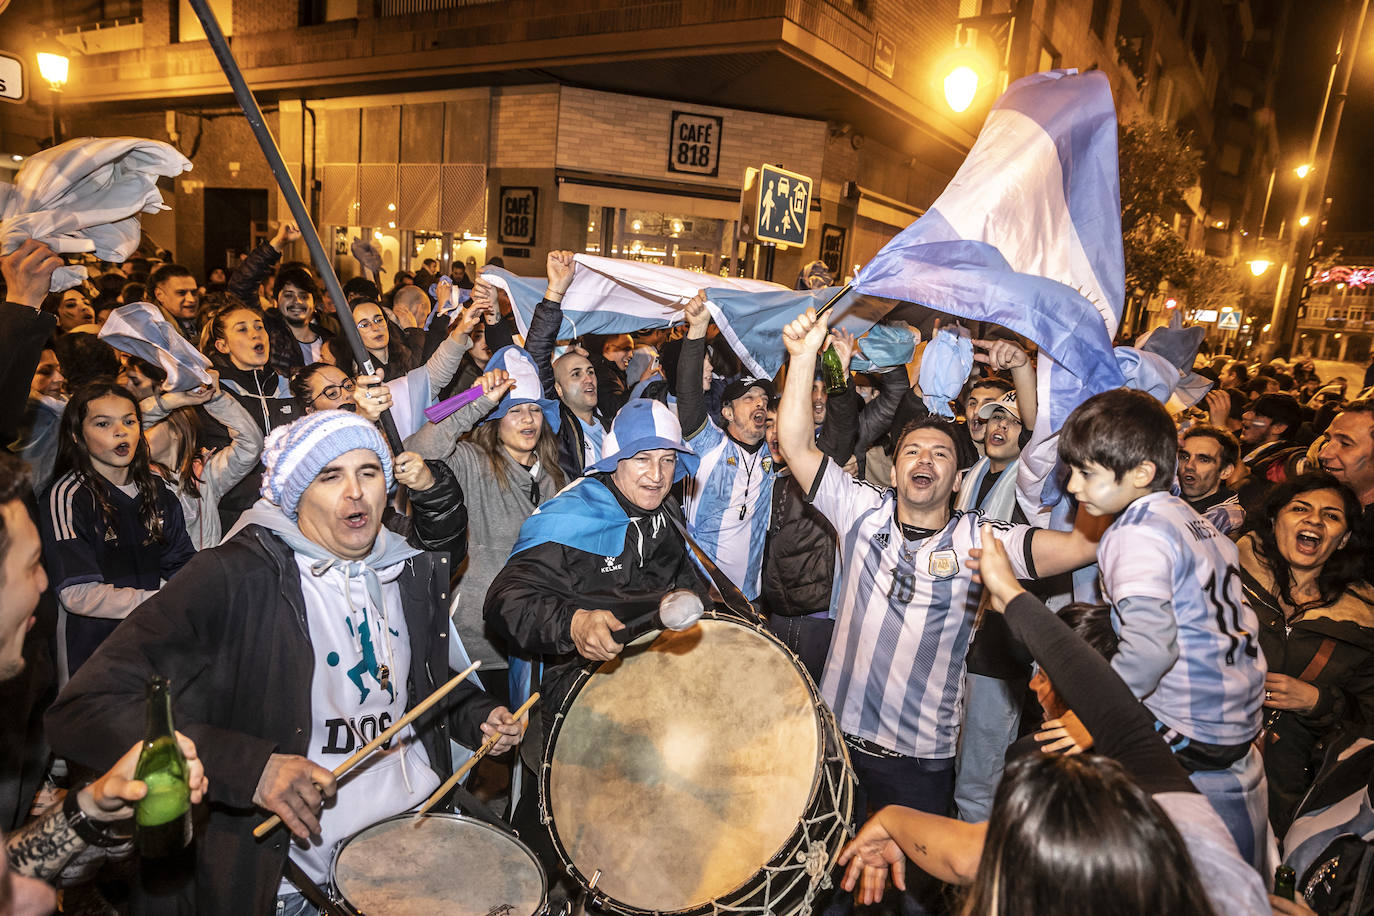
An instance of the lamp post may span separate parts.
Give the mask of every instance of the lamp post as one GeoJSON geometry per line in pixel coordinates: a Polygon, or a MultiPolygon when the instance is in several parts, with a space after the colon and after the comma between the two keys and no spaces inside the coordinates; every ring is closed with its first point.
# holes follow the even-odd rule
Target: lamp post
{"type": "MultiPolygon", "coordinates": [[[[1328,79],[1326,92],[1316,124],[1308,162],[1298,168],[1316,172],[1316,198],[1319,208],[1324,200],[1326,181],[1330,173],[1335,144],[1365,21],[1369,0],[1346,0],[1345,18],[1328,79]],[[1325,125],[1328,104],[1331,109],[1331,123],[1328,130],[1325,125]]],[[[1273,339],[1279,348],[1287,347],[1290,355],[1295,343],[1297,315],[1304,286],[1308,279],[1313,238],[1314,222],[1305,212],[1308,199],[1308,182],[1304,179],[1295,213],[1299,214],[1299,228],[1294,234],[1293,268],[1288,293],[1274,316],[1273,339]]]]}
{"type": "Polygon", "coordinates": [[[39,52],[36,56],[40,75],[49,85],[52,94],[51,99],[52,137],[54,147],[61,142],[59,110],[60,95],[68,80],[69,72],[69,59],[64,54],[53,52],[39,52]]]}

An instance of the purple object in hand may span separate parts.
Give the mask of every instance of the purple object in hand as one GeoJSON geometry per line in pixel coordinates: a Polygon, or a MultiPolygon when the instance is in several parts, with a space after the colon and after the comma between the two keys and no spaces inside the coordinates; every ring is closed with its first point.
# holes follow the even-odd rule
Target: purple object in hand
{"type": "Polygon", "coordinates": [[[481,397],[483,393],[482,386],[478,384],[445,400],[425,409],[424,414],[429,421],[436,423],[440,422],[460,409],[481,397]]]}

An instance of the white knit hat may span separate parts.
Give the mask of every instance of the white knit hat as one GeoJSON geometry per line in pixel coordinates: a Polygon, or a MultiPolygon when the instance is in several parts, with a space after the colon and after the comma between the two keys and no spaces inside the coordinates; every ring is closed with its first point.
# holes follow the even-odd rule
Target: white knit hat
{"type": "Polygon", "coordinates": [[[297,519],[297,508],[303,494],[322,469],[343,454],[359,448],[376,452],[381,462],[389,491],[394,481],[391,451],[381,434],[373,424],[352,412],[341,410],[326,410],[315,412],[271,432],[266,441],[262,459],[265,468],[260,491],[262,496],[278,506],[291,519],[297,519]]]}

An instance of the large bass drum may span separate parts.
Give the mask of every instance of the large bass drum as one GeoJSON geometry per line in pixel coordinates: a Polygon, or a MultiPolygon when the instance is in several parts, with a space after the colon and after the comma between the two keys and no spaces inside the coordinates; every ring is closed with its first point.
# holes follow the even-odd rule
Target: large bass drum
{"type": "Polygon", "coordinates": [[[347,912],[361,916],[539,916],[545,912],[547,885],[545,873],[530,849],[512,835],[481,821],[455,814],[429,814],[418,819],[407,813],[373,824],[338,845],[331,866],[331,895],[347,912]]]}
{"type": "Polygon", "coordinates": [[[602,909],[618,914],[809,913],[815,893],[830,886],[835,857],[850,834],[855,779],[839,729],[802,665],[770,632],[732,617],[709,614],[686,632],[665,632],[646,647],[629,647],[622,655],[580,675],[551,728],[541,775],[541,814],[563,863],[602,909]]]}

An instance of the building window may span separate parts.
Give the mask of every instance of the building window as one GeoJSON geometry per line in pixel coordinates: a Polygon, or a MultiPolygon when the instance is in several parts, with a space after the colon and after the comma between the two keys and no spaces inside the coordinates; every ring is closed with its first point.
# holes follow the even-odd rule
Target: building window
{"type": "Polygon", "coordinates": [[[1091,11],[1090,26],[1093,33],[1100,39],[1105,40],[1108,19],[1111,11],[1111,0],[1093,0],[1091,11]]]}
{"type": "MultiPolygon", "coordinates": [[[[188,0],[178,0],[172,35],[174,42],[185,42],[204,41],[206,37],[199,20],[188,0]]],[[[231,36],[233,32],[232,0],[209,0],[209,7],[214,14],[224,35],[231,36]]]]}
{"type": "Polygon", "coordinates": [[[328,22],[357,19],[359,0],[301,0],[300,11],[300,24],[304,26],[315,25],[328,22]]]}

